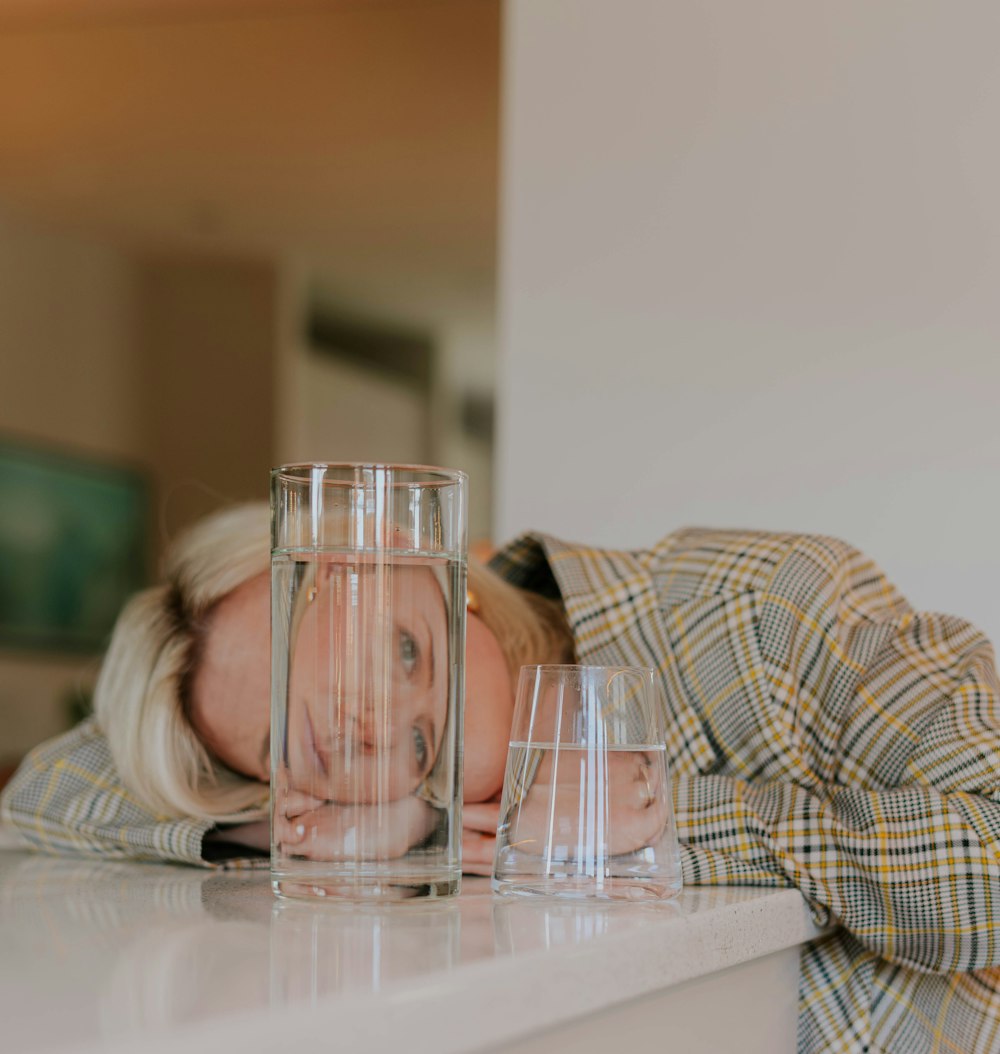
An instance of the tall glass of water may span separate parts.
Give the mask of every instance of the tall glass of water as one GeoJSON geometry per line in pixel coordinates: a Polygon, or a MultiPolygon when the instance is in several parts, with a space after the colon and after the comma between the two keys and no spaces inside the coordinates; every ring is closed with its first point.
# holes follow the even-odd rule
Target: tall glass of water
{"type": "Polygon", "coordinates": [[[467,480],[464,473],[439,468],[365,464],[298,464],[272,471],[272,670],[271,773],[272,885],[278,896],[390,900],[449,896],[459,891],[461,866],[461,745],[464,687],[467,480]]]}

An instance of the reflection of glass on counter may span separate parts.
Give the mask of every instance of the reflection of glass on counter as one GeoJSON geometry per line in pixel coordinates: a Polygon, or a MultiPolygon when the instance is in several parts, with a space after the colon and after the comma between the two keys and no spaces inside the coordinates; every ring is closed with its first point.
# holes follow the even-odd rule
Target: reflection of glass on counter
{"type": "Polygon", "coordinates": [[[585,943],[609,933],[623,932],[641,927],[646,914],[660,917],[684,914],[679,900],[666,900],[653,903],[581,902],[546,900],[540,899],[496,899],[493,904],[495,944],[498,954],[516,954],[543,949],[550,949],[585,943]]]}
{"type": "Polygon", "coordinates": [[[248,1006],[266,1006],[268,995],[267,957],[268,951],[267,929],[255,923],[234,921],[220,922],[203,919],[179,924],[175,922],[144,930],[117,958],[100,1005],[103,1036],[128,1037],[243,1010],[248,1006]]]}
{"type": "Polygon", "coordinates": [[[61,947],[61,930],[68,928],[93,930],[91,948],[96,944],[121,945],[122,932],[135,924],[202,914],[202,886],[208,873],[163,865],[149,864],[137,869],[134,863],[13,854],[0,856],[0,920],[7,940],[25,928],[28,916],[37,921],[31,928],[33,942],[46,933],[61,947]]]}
{"type": "Polygon", "coordinates": [[[268,924],[273,897],[263,869],[214,870],[149,862],[95,860],[17,852],[0,853],[0,924],[21,923],[26,913],[37,913],[40,922],[94,931],[93,940],[121,945],[122,933],[168,920],[207,915],[220,920],[236,919],[268,924]]]}
{"type": "Polygon", "coordinates": [[[235,876],[166,865],[0,854],[0,930],[3,934],[5,959],[26,964],[0,987],[0,1015],[29,1015],[45,1023],[39,1034],[47,1044],[76,1041],[83,1035],[124,1038],[201,1019],[267,999],[267,928],[248,920],[263,897],[269,907],[272,897],[263,874],[243,881],[235,876]],[[224,917],[234,921],[217,921],[211,905],[218,899],[224,917]],[[59,1014],[53,1014],[53,992],[59,992],[59,1014]]]}
{"type": "Polygon", "coordinates": [[[362,907],[301,905],[291,902],[274,904],[271,926],[271,1005],[306,1001],[314,1003],[325,997],[343,992],[377,992],[394,981],[455,967],[461,959],[461,911],[457,904],[362,907]]]}

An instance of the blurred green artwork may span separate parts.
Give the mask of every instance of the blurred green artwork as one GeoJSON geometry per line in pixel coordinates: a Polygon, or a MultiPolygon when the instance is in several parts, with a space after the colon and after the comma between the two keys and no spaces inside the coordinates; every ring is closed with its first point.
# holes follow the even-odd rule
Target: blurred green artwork
{"type": "Polygon", "coordinates": [[[10,649],[39,649],[51,651],[94,652],[104,649],[118,612],[129,595],[147,582],[149,490],[144,475],[133,469],[0,439],[0,646],[10,649]]]}

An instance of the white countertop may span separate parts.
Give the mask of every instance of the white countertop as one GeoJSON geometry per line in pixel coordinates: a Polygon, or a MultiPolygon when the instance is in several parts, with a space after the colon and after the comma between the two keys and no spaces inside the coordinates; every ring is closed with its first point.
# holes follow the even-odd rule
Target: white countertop
{"type": "Polygon", "coordinates": [[[458,900],[425,905],[406,903],[378,909],[276,902],[266,872],[216,873],[178,866],[77,861],[0,848],[0,1011],[5,1054],[41,1051],[136,1051],[164,1052],[275,1051],[327,1037],[322,1049],[357,1052],[399,1049],[433,1054],[480,1049],[800,943],[816,934],[801,896],[796,891],[743,888],[689,888],[672,902],[638,904],[578,903],[493,897],[486,880],[466,878],[458,900]]]}

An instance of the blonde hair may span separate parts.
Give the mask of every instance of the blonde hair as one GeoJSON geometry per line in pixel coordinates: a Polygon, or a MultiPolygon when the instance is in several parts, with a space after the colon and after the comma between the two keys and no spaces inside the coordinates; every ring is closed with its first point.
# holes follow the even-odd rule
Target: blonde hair
{"type": "MultiPolygon", "coordinates": [[[[233,507],[207,517],[181,535],[169,546],[164,565],[165,582],[136,594],[120,614],[94,691],[95,712],[123,782],[142,803],[162,817],[192,817],[222,821],[246,819],[246,809],[263,809],[268,791],[260,783],[232,771],[212,756],[196,734],[189,718],[190,691],[209,619],[215,606],[236,588],[269,569],[268,507],[263,502],[233,507]]],[[[560,604],[515,587],[478,562],[470,561],[468,583],[479,599],[479,615],[498,640],[514,682],[522,664],[573,661],[573,639],[560,604]]]]}
{"type": "Polygon", "coordinates": [[[191,682],[209,616],[216,604],[237,587],[269,569],[268,507],[261,503],[233,507],[210,516],[178,537],[165,555],[165,582],[134,596],[119,616],[94,692],[95,711],[123,782],[146,806],[164,817],[188,816],[222,821],[262,805],[267,793],[260,783],[232,772],[213,758],[195,733],[187,714],[191,682]]]}
{"type": "Polygon", "coordinates": [[[572,662],[574,658],[574,641],[562,604],[515,586],[478,561],[469,558],[469,588],[479,603],[479,616],[497,639],[505,659],[512,683],[516,685],[521,666],[528,664],[561,663],[572,662]]]}

